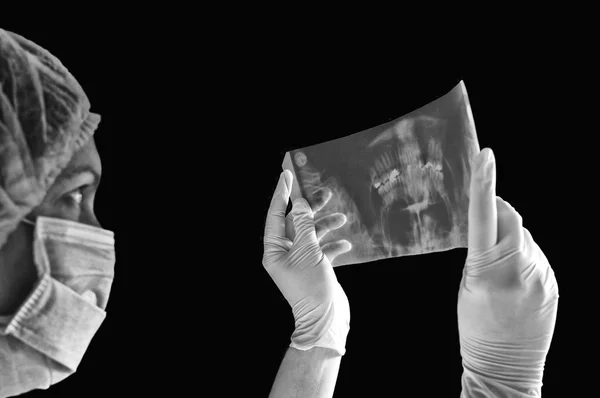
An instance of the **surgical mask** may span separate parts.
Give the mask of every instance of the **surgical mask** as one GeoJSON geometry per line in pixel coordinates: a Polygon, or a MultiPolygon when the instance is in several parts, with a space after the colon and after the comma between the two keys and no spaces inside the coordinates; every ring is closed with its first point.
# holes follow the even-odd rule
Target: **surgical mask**
{"type": "Polygon", "coordinates": [[[47,274],[81,295],[86,299],[104,310],[108,301],[114,276],[115,253],[113,232],[73,221],[39,216],[35,223],[26,219],[22,221],[35,227],[33,248],[34,262],[40,277],[47,274]]]}

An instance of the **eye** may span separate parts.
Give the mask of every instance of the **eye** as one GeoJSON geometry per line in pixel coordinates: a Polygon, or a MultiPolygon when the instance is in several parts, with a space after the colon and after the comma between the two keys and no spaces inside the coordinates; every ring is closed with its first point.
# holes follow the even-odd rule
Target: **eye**
{"type": "Polygon", "coordinates": [[[68,193],[63,197],[64,202],[69,206],[74,207],[79,207],[81,204],[83,200],[84,193],[83,192],[87,187],[87,185],[84,185],[75,190],[68,193]]]}

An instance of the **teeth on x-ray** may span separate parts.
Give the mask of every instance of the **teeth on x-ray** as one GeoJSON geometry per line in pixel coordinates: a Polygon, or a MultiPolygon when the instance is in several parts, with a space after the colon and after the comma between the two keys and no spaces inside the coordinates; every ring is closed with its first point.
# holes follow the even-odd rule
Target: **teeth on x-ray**
{"type": "Polygon", "coordinates": [[[310,203],[314,192],[326,185],[334,194],[321,212],[323,216],[338,212],[346,215],[347,221],[343,227],[329,232],[321,240],[322,244],[344,239],[351,242],[352,250],[335,258],[331,265],[336,266],[368,262],[384,258],[426,253],[468,246],[468,200],[470,176],[470,160],[479,149],[465,86],[462,81],[447,95],[412,113],[384,125],[339,139],[289,152],[284,161],[283,167],[292,171],[296,176],[292,199],[303,195],[310,203]],[[345,153],[344,157],[331,155],[345,153]]]}

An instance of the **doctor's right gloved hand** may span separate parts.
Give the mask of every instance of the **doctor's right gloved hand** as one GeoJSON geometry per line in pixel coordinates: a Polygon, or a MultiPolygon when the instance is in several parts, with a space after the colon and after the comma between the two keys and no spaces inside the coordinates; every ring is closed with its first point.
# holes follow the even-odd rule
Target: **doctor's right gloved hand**
{"type": "Polygon", "coordinates": [[[291,191],[293,175],[289,170],[285,170],[281,175],[269,209],[265,227],[263,265],[291,307],[295,321],[295,330],[291,338],[291,347],[304,352],[316,346],[335,350],[340,357],[345,354],[346,341],[350,326],[350,311],[348,299],[337,279],[331,263],[337,256],[351,250],[351,244],[344,240],[321,245],[321,240],[327,232],[340,228],[346,221],[346,216],[340,213],[315,218],[315,213],[319,212],[333,196],[330,189],[323,189],[312,205],[304,198],[295,199],[290,214],[285,214],[291,191]]]}
{"type": "Polygon", "coordinates": [[[558,285],[553,271],[547,259],[530,234],[522,225],[522,219],[515,209],[495,194],[495,161],[493,153],[489,148],[485,148],[474,159],[470,190],[468,254],[459,291],[457,312],[463,369],[461,397],[540,397],[545,360],[553,337],[558,305],[558,285]]]}

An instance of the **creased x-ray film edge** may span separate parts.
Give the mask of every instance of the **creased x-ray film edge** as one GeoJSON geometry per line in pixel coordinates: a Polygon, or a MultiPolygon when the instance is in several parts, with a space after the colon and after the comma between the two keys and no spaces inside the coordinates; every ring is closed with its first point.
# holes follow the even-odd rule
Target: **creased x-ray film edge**
{"type": "Polygon", "coordinates": [[[378,259],[443,251],[468,245],[468,198],[472,158],[480,151],[474,121],[464,82],[460,81],[450,92],[426,105],[391,122],[337,139],[287,152],[281,167],[295,174],[290,199],[303,197],[311,203],[311,194],[323,185],[333,189],[333,197],[321,213],[321,217],[336,212],[340,212],[348,216],[348,222],[341,229],[329,232],[321,243],[343,239],[349,240],[353,246],[353,252],[338,256],[331,264],[336,266],[374,261],[378,259]]]}

